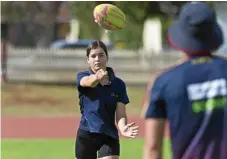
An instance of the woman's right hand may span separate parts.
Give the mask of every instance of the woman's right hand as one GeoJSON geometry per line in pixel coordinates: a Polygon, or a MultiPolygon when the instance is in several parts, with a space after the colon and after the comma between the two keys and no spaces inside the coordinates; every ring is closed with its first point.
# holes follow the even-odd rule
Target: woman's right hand
{"type": "Polygon", "coordinates": [[[104,69],[101,69],[97,71],[96,74],[97,78],[100,82],[100,84],[104,85],[108,85],[109,83],[109,79],[108,72],[103,70],[104,69]]]}

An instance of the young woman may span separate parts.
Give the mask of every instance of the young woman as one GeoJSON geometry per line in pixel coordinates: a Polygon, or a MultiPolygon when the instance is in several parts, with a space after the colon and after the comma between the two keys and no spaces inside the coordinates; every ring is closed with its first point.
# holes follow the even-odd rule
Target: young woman
{"type": "Polygon", "coordinates": [[[77,134],[76,144],[75,151],[77,159],[97,159],[97,151],[98,153],[98,158],[109,159],[117,159],[120,154],[120,146],[119,141],[118,130],[115,124],[115,120],[122,135],[126,137],[133,138],[137,137],[138,131],[138,126],[133,126],[136,124],[134,123],[127,124],[127,117],[125,107],[129,102],[125,84],[121,79],[115,76],[113,69],[107,66],[108,56],[108,52],[106,47],[104,43],[100,41],[95,41],[89,45],[87,49],[87,61],[89,68],[87,71],[78,73],[77,76],[77,87],[79,92],[80,106],[82,116],[77,134]]]}
{"type": "Polygon", "coordinates": [[[164,135],[164,129],[165,121],[169,121],[171,142],[173,159],[227,159],[227,60],[223,58],[211,54],[223,44],[223,34],[217,22],[215,11],[205,3],[201,2],[192,2],[185,5],[181,10],[178,20],[168,29],[168,39],[171,45],[184,53],[184,59],[179,64],[160,74],[156,78],[150,86],[147,100],[144,107],[148,107],[145,116],[145,134],[144,159],[162,159],[162,143],[164,135]]]}

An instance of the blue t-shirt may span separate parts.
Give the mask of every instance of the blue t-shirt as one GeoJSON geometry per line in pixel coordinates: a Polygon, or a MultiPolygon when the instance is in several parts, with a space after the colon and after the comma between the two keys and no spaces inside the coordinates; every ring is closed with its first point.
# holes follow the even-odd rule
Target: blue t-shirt
{"type": "Polygon", "coordinates": [[[150,99],[148,108],[146,114],[146,118],[165,118],[169,120],[170,124],[170,132],[172,144],[173,156],[174,159],[227,159],[227,60],[216,56],[210,56],[206,57],[195,57],[175,67],[160,75],[155,81],[150,93],[150,99]]]}
{"type": "Polygon", "coordinates": [[[88,71],[77,73],[77,86],[79,94],[80,106],[81,113],[82,115],[79,128],[90,132],[97,133],[101,133],[112,137],[118,139],[118,131],[115,124],[115,115],[117,103],[120,102],[125,104],[129,104],[129,99],[127,93],[125,84],[120,78],[116,77],[112,69],[108,67],[107,69],[110,81],[110,85],[103,86],[100,84],[93,88],[89,87],[82,87],[80,84],[80,80],[84,77],[93,74],[93,72],[90,68],[88,71]]]}

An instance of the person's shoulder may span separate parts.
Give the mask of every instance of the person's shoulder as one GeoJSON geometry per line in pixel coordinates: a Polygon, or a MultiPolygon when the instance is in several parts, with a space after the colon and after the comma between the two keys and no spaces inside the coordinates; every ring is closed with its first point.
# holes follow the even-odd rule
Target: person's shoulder
{"type": "Polygon", "coordinates": [[[81,79],[86,76],[89,76],[90,75],[89,71],[81,71],[83,72],[78,72],[76,75],[77,79],[81,79]]]}
{"type": "Polygon", "coordinates": [[[219,68],[220,68],[223,73],[226,74],[225,71],[226,73],[227,67],[227,57],[223,55],[215,55],[215,59],[216,59],[214,63],[212,64],[215,65],[214,67],[218,66],[216,67],[219,68]]]}
{"type": "Polygon", "coordinates": [[[160,77],[162,75],[163,76],[167,75],[177,70],[182,68],[182,66],[184,66],[188,61],[188,59],[187,58],[183,58],[179,60],[175,63],[168,66],[162,70],[161,69],[160,77]]]}
{"type": "Polygon", "coordinates": [[[212,56],[215,57],[216,57],[223,60],[227,60],[227,56],[223,54],[216,54],[212,56]]]}
{"type": "Polygon", "coordinates": [[[182,64],[186,62],[186,60],[185,59],[181,59],[176,62],[176,63],[169,65],[162,69],[158,71],[157,72],[150,75],[150,78],[148,82],[144,98],[143,99],[142,109],[141,113],[141,117],[144,117],[146,111],[149,104],[149,100],[151,95],[151,88],[152,90],[154,86],[159,88],[162,89],[163,85],[164,87],[165,81],[169,78],[167,77],[170,71],[177,69],[176,68],[181,66],[182,64]]]}
{"type": "Polygon", "coordinates": [[[151,75],[149,82],[149,87],[150,87],[155,83],[153,82],[157,81],[161,82],[167,79],[167,77],[171,75],[172,73],[173,72],[178,69],[187,62],[187,59],[181,58],[183,59],[178,60],[176,63],[169,65],[162,69],[151,75]]]}
{"type": "Polygon", "coordinates": [[[125,83],[121,78],[117,77],[115,77],[115,80],[118,85],[125,85],[125,83]]]}
{"type": "Polygon", "coordinates": [[[80,71],[82,72],[78,72],[77,75],[77,76],[80,75],[89,75],[90,74],[89,71],[80,71]]]}
{"type": "Polygon", "coordinates": [[[222,55],[219,54],[212,56],[219,60],[225,63],[227,63],[227,56],[222,55]]]}

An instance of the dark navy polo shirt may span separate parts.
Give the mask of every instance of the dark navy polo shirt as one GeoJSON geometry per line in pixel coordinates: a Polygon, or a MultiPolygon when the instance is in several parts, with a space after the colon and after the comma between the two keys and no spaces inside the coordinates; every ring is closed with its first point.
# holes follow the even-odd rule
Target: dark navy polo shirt
{"type": "Polygon", "coordinates": [[[148,109],[146,113],[146,118],[165,118],[169,120],[173,154],[173,159],[190,159],[194,158],[205,159],[227,159],[227,60],[219,57],[212,56],[210,57],[199,57],[193,58],[176,67],[165,72],[158,77],[154,83],[153,87],[150,91],[150,99],[148,109]]]}
{"type": "Polygon", "coordinates": [[[129,104],[129,99],[127,93],[125,84],[120,78],[116,77],[112,69],[108,67],[107,69],[109,77],[110,83],[109,85],[103,86],[100,84],[93,88],[89,87],[82,87],[80,84],[80,80],[84,77],[93,74],[93,72],[90,68],[88,71],[77,73],[77,86],[79,94],[80,106],[81,113],[82,115],[79,128],[90,132],[97,133],[102,133],[117,139],[119,138],[117,129],[115,123],[115,114],[117,102],[120,102],[125,104],[129,104]]]}

